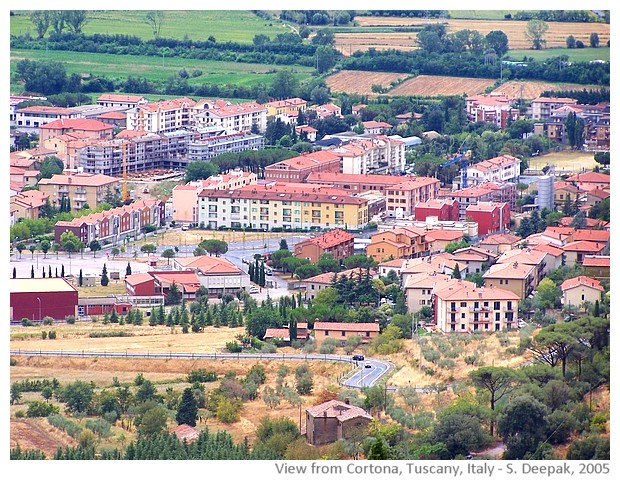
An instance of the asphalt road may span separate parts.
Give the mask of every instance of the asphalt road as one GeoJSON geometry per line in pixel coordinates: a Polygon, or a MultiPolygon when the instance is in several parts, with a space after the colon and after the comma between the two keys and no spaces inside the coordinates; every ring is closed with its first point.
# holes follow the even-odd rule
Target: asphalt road
{"type": "Polygon", "coordinates": [[[138,358],[162,358],[235,360],[242,359],[292,360],[334,361],[352,364],[355,368],[355,373],[341,382],[343,386],[351,388],[360,388],[373,386],[391,369],[391,365],[387,362],[379,360],[368,359],[363,362],[355,362],[351,356],[347,356],[320,354],[270,354],[260,353],[256,354],[244,353],[198,353],[180,352],[156,353],[146,352],[66,351],[44,350],[19,350],[11,350],[10,355],[31,356],[83,357],[138,358]],[[371,364],[370,368],[364,367],[366,363],[371,364]]]}

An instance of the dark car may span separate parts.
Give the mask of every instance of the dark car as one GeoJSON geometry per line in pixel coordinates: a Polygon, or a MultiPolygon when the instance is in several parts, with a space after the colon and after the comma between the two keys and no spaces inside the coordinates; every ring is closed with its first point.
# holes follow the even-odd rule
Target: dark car
{"type": "Polygon", "coordinates": [[[372,368],[372,365],[371,364],[367,362],[366,364],[365,362],[365,368],[372,368]]]}
{"type": "Polygon", "coordinates": [[[364,359],[364,355],[358,354],[354,355],[353,355],[352,359],[355,361],[363,361],[364,359]]]}

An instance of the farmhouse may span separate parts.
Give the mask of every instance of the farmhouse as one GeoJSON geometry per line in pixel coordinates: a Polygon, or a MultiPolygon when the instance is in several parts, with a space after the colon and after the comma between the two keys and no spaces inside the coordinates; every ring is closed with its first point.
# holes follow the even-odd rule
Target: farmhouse
{"type": "Polygon", "coordinates": [[[560,286],[562,293],[562,303],[566,306],[571,306],[580,307],[587,302],[594,304],[598,299],[600,302],[604,289],[598,280],[585,276],[577,276],[579,277],[570,278],[564,281],[560,286]]]}
{"type": "Polygon", "coordinates": [[[314,322],[314,337],[318,347],[326,338],[333,338],[340,342],[343,347],[349,337],[360,336],[362,343],[367,343],[378,336],[380,327],[378,322],[370,323],[354,323],[332,322],[314,322]]]}
{"type": "Polygon", "coordinates": [[[336,400],[332,400],[306,409],[306,439],[309,444],[314,445],[321,445],[349,438],[354,435],[359,435],[364,428],[369,424],[373,417],[361,408],[349,404],[347,400],[343,402],[336,400]]]}

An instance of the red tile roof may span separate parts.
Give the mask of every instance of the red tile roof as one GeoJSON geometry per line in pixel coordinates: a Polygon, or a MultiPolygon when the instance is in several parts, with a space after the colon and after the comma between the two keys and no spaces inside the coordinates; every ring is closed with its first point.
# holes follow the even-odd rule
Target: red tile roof
{"type": "Polygon", "coordinates": [[[464,282],[460,284],[451,285],[446,288],[436,292],[437,297],[444,301],[463,301],[489,300],[493,301],[502,300],[512,300],[517,301],[521,298],[517,294],[511,291],[494,287],[477,287],[470,282],[464,282]]]}
{"type": "Polygon", "coordinates": [[[589,241],[582,240],[578,241],[574,241],[563,246],[564,251],[590,252],[599,252],[605,248],[605,244],[600,242],[595,242],[589,241]]]}
{"type": "Polygon", "coordinates": [[[426,233],[426,240],[430,242],[435,240],[450,241],[454,241],[459,239],[464,236],[464,232],[460,231],[452,230],[438,229],[436,230],[431,230],[426,233]]]}
{"type": "Polygon", "coordinates": [[[610,256],[601,256],[585,255],[582,265],[585,267],[610,267],[610,256]]]}
{"type": "Polygon", "coordinates": [[[335,229],[321,235],[311,239],[308,239],[307,242],[314,244],[318,246],[323,249],[327,249],[350,241],[356,238],[352,234],[340,229],[335,229]]]}
{"type": "Polygon", "coordinates": [[[586,276],[577,276],[579,277],[570,278],[564,281],[561,285],[561,290],[564,291],[575,288],[581,286],[586,286],[600,291],[604,291],[603,287],[599,281],[586,276]]]}
{"type": "Polygon", "coordinates": [[[573,175],[567,178],[566,182],[573,182],[596,183],[610,183],[610,175],[589,171],[591,172],[587,172],[573,175]]]}
{"type": "Polygon", "coordinates": [[[113,126],[103,122],[93,119],[78,118],[74,119],[58,119],[45,124],[41,126],[41,129],[49,130],[54,129],[73,129],[87,131],[96,131],[113,130],[113,126]]]}
{"type": "Polygon", "coordinates": [[[610,232],[606,230],[579,229],[577,229],[573,237],[575,241],[584,240],[598,242],[608,242],[610,239],[610,232]]]}
{"type": "Polygon", "coordinates": [[[206,255],[201,256],[176,258],[174,262],[184,268],[191,269],[196,269],[205,274],[236,274],[240,273],[240,269],[226,258],[206,255]]]}
{"type": "Polygon", "coordinates": [[[396,185],[402,182],[402,177],[388,175],[366,174],[347,174],[331,172],[320,172],[312,171],[305,181],[308,183],[312,183],[313,181],[332,182],[338,181],[340,182],[378,184],[388,186],[396,185]]]}
{"type": "Polygon", "coordinates": [[[379,332],[380,327],[378,322],[370,323],[356,323],[334,322],[314,322],[314,330],[327,331],[337,331],[360,332],[379,332]]]}
{"type": "Polygon", "coordinates": [[[39,185],[61,185],[65,186],[68,185],[91,186],[102,186],[111,184],[121,181],[117,178],[102,174],[93,174],[83,173],[81,174],[76,174],[68,175],[60,174],[54,175],[48,179],[42,179],[39,181],[39,185]]]}
{"type": "Polygon", "coordinates": [[[323,417],[337,418],[340,422],[352,419],[352,418],[361,417],[366,418],[371,420],[373,417],[360,407],[355,406],[336,400],[332,400],[306,409],[307,413],[316,418],[323,417]]]}

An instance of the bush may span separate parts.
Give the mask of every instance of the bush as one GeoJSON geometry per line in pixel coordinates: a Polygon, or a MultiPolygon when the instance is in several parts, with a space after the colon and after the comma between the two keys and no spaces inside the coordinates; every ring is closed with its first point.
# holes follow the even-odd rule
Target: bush
{"type": "Polygon", "coordinates": [[[265,342],[261,348],[262,349],[260,349],[262,353],[276,353],[277,349],[276,345],[273,345],[275,344],[269,342],[265,342]]]}
{"type": "Polygon", "coordinates": [[[242,351],[242,346],[236,341],[230,341],[232,342],[227,342],[225,346],[227,350],[231,353],[238,353],[242,351]]]}
{"type": "Polygon", "coordinates": [[[56,331],[49,331],[48,334],[48,339],[56,339],[56,331]]]}
{"type": "Polygon", "coordinates": [[[47,339],[47,331],[43,330],[41,333],[41,337],[43,340],[47,339]]]}
{"type": "Polygon", "coordinates": [[[43,319],[43,325],[51,325],[54,323],[54,319],[53,318],[49,316],[45,316],[43,319]]]}
{"type": "Polygon", "coordinates": [[[242,401],[235,399],[221,398],[218,404],[216,412],[216,417],[221,421],[226,424],[230,424],[234,423],[238,421],[240,417],[240,411],[242,407],[242,401]]]}
{"type": "Polygon", "coordinates": [[[69,315],[65,317],[65,319],[66,323],[71,324],[75,324],[76,319],[74,315],[69,315]]]}
{"type": "Polygon", "coordinates": [[[303,352],[306,353],[312,353],[316,351],[316,342],[312,340],[308,340],[304,345],[303,348],[303,352]]]}
{"type": "Polygon", "coordinates": [[[16,358],[12,357],[10,357],[10,366],[15,366],[17,365],[17,361],[16,358]]]}
{"type": "Polygon", "coordinates": [[[205,382],[211,382],[216,381],[218,377],[216,371],[208,371],[204,369],[196,369],[198,370],[193,370],[188,374],[187,381],[188,383],[205,382]]]}
{"type": "Polygon", "coordinates": [[[59,407],[45,402],[39,401],[30,402],[26,414],[27,417],[46,417],[50,415],[59,413],[59,407]]]}
{"type": "Polygon", "coordinates": [[[441,354],[437,351],[431,348],[422,348],[421,352],[423,356],[426,360],[430,362],[435,363],[441,358],[441,354]]]}
{"type": "Polygon", "coordinates": [[[114,330],[110,331],[98,331],[89,333],[89,337],[92,338],[97,338],[118,337],[128,337],[133,336],[133,333],[125,331],[117,331],[114,330]]]}
{"type": "Polygon", "coordinates": [[[324,354],[333,354],[338,346],[339,346],[339,341],[333,338],[326,338],[321,344],[320,348],[319,349],[319,353],[324,354]]]}
{"type": "Polygon", "coordinates": [[[15,417],[18,418],[24,418],[26,416],[26,412],[23,410],[17,410],[15,413],[15,417]]]}
{"type": "Polygon", "coordinates": [[[64,431],[72,437],[76,438],[82,430],[82,427],[65,417],[59,414],[52,414],[47,417],[48,421],[51,425],[64,431]]]}
{"type": "Polygon", "coordinates": [[[90,419],[85,421],[85,427],[96,433],[100,437],[109,437],[111,434],[111,424],[107,421],[103,419],[90,419]]]}
{"type": "Polygon", "coordinates": [[[22,326],[26,327],[33,326],[34,324],[30,319],[26,318],[22,318],[21,322],[22,326]]]}

